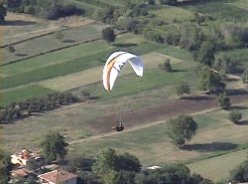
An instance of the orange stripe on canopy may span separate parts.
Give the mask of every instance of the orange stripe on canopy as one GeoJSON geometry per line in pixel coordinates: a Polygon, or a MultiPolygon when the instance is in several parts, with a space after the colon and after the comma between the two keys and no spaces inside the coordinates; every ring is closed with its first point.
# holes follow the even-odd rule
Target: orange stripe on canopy
{"type": "Polygon", "coordinates": [[[107,80],[105,81],[107,85],[107,91],[110,91],[110,80],[109,82],[110,74],[111,70],[113,66],[117,61],[120,56],[126,53],[123,53],[121,54],[113,59],[114,60],[110,61],[107,67],[107,77],[105,79],[107,80]]]}

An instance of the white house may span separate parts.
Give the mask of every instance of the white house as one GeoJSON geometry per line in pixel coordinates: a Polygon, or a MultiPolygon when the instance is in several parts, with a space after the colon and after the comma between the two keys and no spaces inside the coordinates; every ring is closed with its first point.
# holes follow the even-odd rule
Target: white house
{"type": "Polygon", "coordinates": [[[16,153],[12,155],[11,156],[11,163],[14,164],[18,164],[22,166],[26,166],[29,160],[29,159],[33,158],[33,159],[37,160],[41,158],[40,154],[36,153],[38,152],[33,152],[27,149],[24,149],[20,152],[16,153]]]}
{"type": "Polygon", "coordinates": [[[68,172],[64,170],[56,170],[49,172],[39,175],[38,174],[38,179],[41,184],[59,184],[59,182],[65,182],[67,184],[77,184],[77,178],[78,176],[72,173],[68,172]]]}

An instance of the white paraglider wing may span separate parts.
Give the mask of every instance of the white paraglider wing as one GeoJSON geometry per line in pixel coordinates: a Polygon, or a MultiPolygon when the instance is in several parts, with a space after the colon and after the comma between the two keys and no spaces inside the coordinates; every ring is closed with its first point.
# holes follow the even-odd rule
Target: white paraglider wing
{"type": "Polygon", "coordinates": [[[143,71],[144,67],[141,58],[133,54],[125,52],[119,51],[121,52],[116,52],[110,55],[105,64],[103,71],[103,85],[106,91],[111,91],[113,88],[116,80],[119,74],[127,62],[129,62],[131,65],[137,76],[142,77],[143,75],[143,71]]]}

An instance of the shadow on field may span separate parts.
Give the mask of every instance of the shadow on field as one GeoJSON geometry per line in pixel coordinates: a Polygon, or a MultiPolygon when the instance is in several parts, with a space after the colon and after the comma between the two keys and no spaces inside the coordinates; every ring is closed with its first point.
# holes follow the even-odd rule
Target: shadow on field
{"type": "Polygon", "coordinates": [[[14,55],[22,57],[27,56],[27,54],[19,53],[17,53],[14,55]]]}
{"type": "Polygon", "coordinates": [[[248,94],[248,91],[244,89],[226,89],[225,91],[228,96],[241,95],[248,94]]]}
{"type": "Polygon", "coordinates": [[[96,100],[101,98],[97,96],[96,96],[91,96],[87,99],[92,100],[96,100]]]}
{"type": "Polygon", "coordinates": [[[181,72],[186,72],[188,70],[178,69],[172,69],[171,73],[172,72],[174,73],[181,72]]]}
{"type": "Polygon", "coordinates": [[[241,79],[233,78],[228,78],[224,80],[227,82],[232,82],[239,81],[241,79]]]}
{"type": "Polygon", "coordinates": [[[66,43],[75,43],[77,41],[69,39],[66,39],[61,42],[66,43]]]}
{"type": "Polygon", "coordinates": [[[2,26],[23,26],[36,24],[37,23],[33,21],[29,21],[17,20],[6,20],[2,26]]]}
{"type": "Polygon", "coordinates": [[[231,108],[230,106],[228,110],[244,110],[248,108],[248,107],[244,106],[231,106],[231,108]]]}
{"type": "Polygon", "coordinates": [[[237,125],[248,125],[248,120],[243,120],[239,122],[238,121],[237,125]]]}
{"type": "Polygon", "coordinates": [[[122,43],[118,44],[113,44],[113,46],[120,47],[127,47],[138,46],[138,44],[130,43],[122,43]]]}
{"type": "Polygon", "coordinates": [[[210,96],[185,96],[187,97],[183,97],[182,99],[189,100],[201,101],[202,100],[210,100],[214,98],[210,96]]]}
{"type": "Polygon", "coordinates": [[[184,145],[182,149],[184,150],[191,151],[207,152],[220,151],[225,151],[232,150],[236,148],[237,148],[237,146],[239,145],[228,142],[215,142],[211,143],[195,144],[184,145]]]}

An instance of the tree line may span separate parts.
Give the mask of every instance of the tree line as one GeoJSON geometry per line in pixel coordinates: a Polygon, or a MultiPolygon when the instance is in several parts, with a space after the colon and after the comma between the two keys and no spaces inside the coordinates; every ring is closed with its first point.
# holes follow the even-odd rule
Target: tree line
{"type": "Polygon", "coordinates": [[[58,108],[63,105],[67,105],[73,103],[79,102],[80,100],[77,96],[71,93],[63,92],[65,93],[54,93],[38,98],[34,98],[21,102],[14,102],[6,107],[2,107],[0,116],[1,120],[1,124],[5,124],[21,119],[28,117],[35,113],[38,113],[44,111],[52,110],[58,108]]]}
{"type": "Polygon", "coordinates": [[[0,5],[0,17],[2,21],[2,25],[4,22],[4,18],[6,15],[6,10],[7,10],[11,12],[21,13],[30,14],[39,17],[51,20],[57,19],[61,17],[64,17],[74,15],[83,15],[86,11],[82,8],[69,3],[65,4],[63,3],[59,0],[45,0],[47,1],[39,0],[3,0],[0,5]]]}
{"type": "MultiPolygon", "coordinates": [[[[160,27],[169,23],[161,19],[157,19],[155,15],[148,11],[154,7],[151,5],[142,3],[136,4],[131,2],[123,8],[124,7],[109,7],[103,10],[96,10],[92,16],[95,19],[104,23],[112,24],[112,28],[123,30],[142,35],[149,40],[163,44],[164,43],[175,46],[179,46],[181,48],[189,51],[195,61],[202,65],[206,65],[214,69],[223,74],[230,73],[238,73],[242,75],[242,81],[247,83],[248,73],[248,67],[243,63],[230,56],[223,54],[216,56],[217,52],[243,48],[247,48],[248,36],[248,25],[235,22],[230,22],[207,15],[203,15],[197,10],[193,11],[193,17],[190,21],[180,22],[174,20],[175,24],[166,31],[155,29],[152,27],[160,27]]],[[[154,6],[155,10],[156,6],[154,6]]]]}

